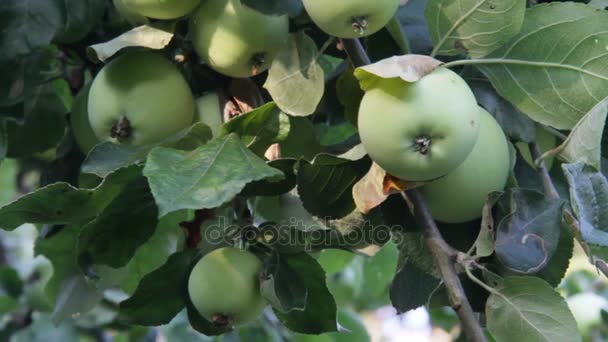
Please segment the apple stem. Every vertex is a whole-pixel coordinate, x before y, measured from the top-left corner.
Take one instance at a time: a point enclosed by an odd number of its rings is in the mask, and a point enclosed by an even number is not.
[[[416,138],[414,142],[415,144],[415,151],[425,155],[429,152],[431,143],[432,141],[431,139],[425,136],[421,136],[417,138]]]
[[[266,60],[266,54],[263,52],[259,52],[261,53],[256,53],[251,57],[250,61],[252,68],[252,72],[253,76],[257,75],[260,71],[260,70],[263,66]]]
[[[123,115],[119,120],[112,125],[110,134],[112,138],[116,138],[119,142],[132,136],[132,128],[129,120]]]
[[[353,30],[357,33],[362,36],[367,32],[368,26],[369,24],[367,18],[363,16],[359,16],[357,17],[353,17],[352,19],[352,23],[351,23]]]

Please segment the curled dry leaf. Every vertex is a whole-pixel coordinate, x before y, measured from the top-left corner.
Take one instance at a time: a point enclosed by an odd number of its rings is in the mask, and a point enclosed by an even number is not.
[[[358,182],[354,186],[352,191],[356,206],[358,211],[365,214],[385,201],[389,195],[401,192],[421,185],[424,183],[416,182],[409,182],[395,177],[389,174],[377,164],[373,163],[368,173]]]
[[[242,113],[245,113],[253,110],[264,104],[264,101],[261,93],[257,85],[250,79],[233,79],[230,84],[228,89],[230,96]]]
[[[442,62],[431,57],[423,55],[419,55],[409,54],[411,55],[394,56],[366,66],[360,67],[355,70],[355,76],[359,79],[361,88],[365,90],[369,89],[379,78],[396,78],[398,77],[407,82],[416,82],[421,78],[435,70]]]

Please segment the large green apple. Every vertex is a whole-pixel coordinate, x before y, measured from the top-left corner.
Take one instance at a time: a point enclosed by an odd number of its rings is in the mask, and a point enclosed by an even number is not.
[[[277,16],[265,15],[241,4],[241,0],[205,0],[193,14],[191,20],[191,31],[195,49],[200,56],[210,67],[218,72],[228,76],[242,78],[249,77],[261,73],[269,68],[273,60],[287,41],[289,28],[287,15]]]
[[[447,68],[439,68],[415,82],[405,82],[399,78],[381,79],[365,93],[359,109],[358,126],[362,143],[372,159],[390,174],[407,181],[423,181],[430,180],[446,175],[464,161],[475,145],[479,131],[479,111],[474,95],[463,79]]]
[[[129,52],[114,59],[101,70],[94,80],[89,94],[88,111],[90,124],[97,137],[102,141],[110,141],[139,146],[158,142],[190,126],[194,116],[194,100],[189,86],[179,71],[171,62],[157,54],[145,51]]]
[[[303,0],[304,7],[311,18],[317,26],[330,35],[341,38],[357,38],[370,35],[378,31],[386,25],[395,14],[398,8],[399,0],[319,0]]]
[[[213,136],[217,136],[220,128],[223,123],[223,115],[220,107],[221,105],[219,95],[215,92],[211,92],[199,97],[196,101],[196,110],[195,121],[201,122],[205,124],[210,127],[212,132]]]
[[[132,11],[144,16],[159,19],[174,19],[185,15],[193,11],[200,2],[200,0],[122,0],[126,6],[128,8]]]
[[[540,148],[543,153],[556,147],[557,143],[557,137],[545,130],[541,126],[537,125],[536,128],[536,141]],[[535,167],[531,152],[528,144],[523,142],[519,142],[515,144],[523,158],[530,166]],[[550,170],[553,164],[554,156],[544,159],[546,167]]]
[[[262,268],[262,262],[253,254],[247,251],[230,247],[224,247],[213,251],[205,255],[194,267],[189,277],[188,284],[188,291],[192,303],[201,315],[218,326],[237,326],[245,324],[257,318],[261,313],[266,305],[265,299],[261,296],[259,286],[259,274]]]
[[[480,107],[481,121],[479,136],[474,148],[462,164],[446,176],[423,186],[421,190],[433,217],[440,221],[450,223],[462,223],[481,217],[487,194],[494,191],[501,191],[506,184],[509,173],[510,163],[510,154],[507,140],[503,131],[492,115]]]
[[[99,141],[92,128],[89,122],[87,107],[88,103],[88,98],[91,84],[90,83],[80,91],[74,100],[70,117],[71,128],[76,142],[81,151],[87,155],[90,151]]]
[[[135,26],[140,25],[144,25],[150,23],[147,17],[136,12],[130,8],[125,4],[124,0],[113,0],[114,7],[115,7],[119,15],[132,25]]]

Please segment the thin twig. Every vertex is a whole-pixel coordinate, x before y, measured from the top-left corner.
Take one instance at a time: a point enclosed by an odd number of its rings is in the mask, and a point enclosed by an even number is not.
[[[436,264],[439,269],[444,285],[448,293],[448,297],[451,305],[459,317],[463,330],[468,341],[475,342],[486,342],[487,340],[480,324],[467,298],[455,268],[458,251],[454,249],[446,243],[438,229],[422,196],[418,190],[414,189],[407,192],[408,197],[412,202],[414,206],[414,210],[417,223],[424,228],[425,240],[432,254]],[[350,61],[354,67],[358,67],[369,64],[370,60],[365,50],[358,39],[342,39],[341,41]]]
[[[417,223],[422,225],[424,231],[426,243],[430,250],[438,267],[447,292],[450,303],[460,319],[463,329],[468,341],[487,341],[486,337],[476,316],[467,298],[455,268],[457,251],[446,243],[437,227],[421,194],[417,189],[412,189],[407,192],[408,197],[413,202],[415,216]]]
[[[573,213],[566,207],[563,211],[567,223],[572,228],[573,234],[589,258],[591,262],[602,274],[608,278],[608,266],[604,260],[595,257],[582,236],[580,224]],[[543,181],[544,193],[551,198],[560,198],[559,194],[557,191],[544,161],[541,160],[538,166],[538,171]],[[529,144],[533,160],[536,160],[541,157],[542,151],[537,143],[534,142]]]
[[[545,190],[546,195],[550,196],[552,198],[560,198],[559,194],[553,183],[548,170],[543,159],[538,166],[538,171],[543,181],[543,186]],[[542,154],[542,152],[538,144],[532,141],[529,145],[531,152],[534,161],[538,160]]]

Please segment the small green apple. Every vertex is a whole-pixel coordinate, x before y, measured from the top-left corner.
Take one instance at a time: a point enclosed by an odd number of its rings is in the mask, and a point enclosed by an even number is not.
[[[135,26],[148,24],[149,22],[147,17],[136,12],[130,8],[125,4],[124,0],[113,0],[114,7],[115,7],[119,15],[132,25]]]
[[[556,147],[557,145],[557,138],[552,134],[538,125],[536,127],[536,141],[540,148],[543,153]],[[517,142],[516,145],[523,158],[530,166],[535,168],[534,161],[532,157],[530,149],[528,144],[524,142]],[[554,155],[544,159],[546,165],[548,169],[551,169],[554,159]]]
[[[433,217],[440,221],[448,223],[462,223],[481,217],[487,194],[494,191],[501,191],[506,184],[509,173],[510,163],[510,154],[507,140],[502,129],[492,115],[479,107],[481,115],[481,125],[478,139],[472,151],[461,165],[444,177],[423,186],[421,190]]]
[[[194,10],[201,0],[122,0],[127,8],[131,11],[147,17],[158,19],[173,19],[184,16]]]
[[[277,16],[266,15],[245,6],[238,0],[205,0],[193,14],[191,20],[191,31],[193,38],[194,48],[203,60],[214,70],[225,75],[238,78],[250,77],[263,72],[269,68],[273,60],[287,41],[289,28],[287,15]]]
[[[474,95],[463,79],[449,69],[440,67],[416,82],[405,82],[399,78],[381,79],[365,93],[359,108],[358,126],[361,140],[370,157],[380,166],[392,175],[407,181],[425,181],[444,176],[461,164],[472,150],[478,137],[480,114]]]
[[[81,151],[85,154],[88,154],[95,145],[99,143],[98,139],[90,125],[89,121],[87,108],[88,104],[88,98],[91,84],[90,83],[80,91],[74,100],[70,117],[71,128],[76,142]]]
[[[583,335],[587,335],[592,328],[598,325],[602,322],[601,313],[602,309],[608,311],[608,300],[600,295],[590,292],[586,293],[580,293],[567,298],[567,303],[577,323],[579,330]]]
[[[189,86],[177,68],[171,62],[157,54],[145,51],[127,52],[106,65],[94,79],[89,93],[88,112],[91,127],[100,141],[109,141],[138,146],[156,143],[190,126],[194,116],[194,100]]]
[[[230,247],[224,247],[213,251],[203,256],[193,268],[188,281],[188,292],[192,303],[202,316],[216,325],[224,327],[243,325],[257,318],[266,306],[266,301],[261,295],[259,287],[259,274],[262,268],[262,262],[253,254],[247,251]]]
[[[196,108],[195,121],[201,122],[205,124],[210,127],[212,132],[213,136],[217,136],[218,133],[223,122],[223,115],[221,109],[221,105],[219,95],[215,92],[211,92],[199,97],[196,101]]]
[[[322,30],[330,35],[341,38],[357,38],[370,35],[378,31],[386,25],[395,14],[399,5],[399,0],[334,0],[330,1],[324,0],[303,0],[304,7],[315,24]]]

